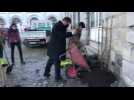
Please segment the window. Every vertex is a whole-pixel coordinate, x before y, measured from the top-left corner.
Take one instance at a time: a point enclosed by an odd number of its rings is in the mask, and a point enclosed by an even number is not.
[[[52,16],[51,16],[47,19],[51,21],[53,25],[57,22],[57,21],[56,17]]]
[[[101,36],[102,33],[101,32],[101,29],[98,27],[102,26],[102,13],[100,12],[91,12],[90,15],[90,39],[96,42],[101,42],[101,38],[100,40]]]
[[[90,16],[90,18],[91,24],[90,22],[91,26],[90,24],[91,27],[95,27],[95,13],[93,11]]]
[[[96,27],[102,26],[102,13],[100,12],[91,12],[90,15],[90,22],[91,20],[90,24],[91,28]]]
[[[34,17],[33,16],[30,20],[30,24],[32,24],[32,22],[38,20],[38,18]]]
[[[12,23],[17,23],[15,24],[21,23],[21,19],[16,17],[12,18]]]
[[[102,26],[102,12],[100,12],[99,15],[99,26]]]
[[[2,18],[0,18],[0,25],[4,25],[5,24],[5,20]]]

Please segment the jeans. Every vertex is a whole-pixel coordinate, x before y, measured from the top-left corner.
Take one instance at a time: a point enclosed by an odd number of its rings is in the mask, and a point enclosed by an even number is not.
[[[3,58],[3,47],[1,45],[0,50],[0,58]]]
[[[55,65],[55,79],[59,79],[61,77],[60,72],[61,74],[60,69],[60,63],[59,56],[53,58],[49,58],[48,62],[47,62],[45,70],[45,74],[43,75],[47,76],[50,75],[50,71],[53,64]]]
[[[22,50],[21,46],[21,42],[16,42],[18,43],[12,43],[10,44],[11,48],[11,56],[12,64],[14,64],[14,51],[16,45],[17,47],[20,55],[20,59],[22,63],[24,61],[23,58]]]

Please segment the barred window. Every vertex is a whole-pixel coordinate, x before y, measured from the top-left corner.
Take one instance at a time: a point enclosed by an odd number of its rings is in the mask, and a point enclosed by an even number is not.
[[[102,29],[98,28],[102,26],[102,13],[100,12],[91,12],[90,15],[90,39],[96,42],[101,42],[101,39],[100,39],[102,32],[101,34],[101,30]],[[99,34],[99,35],[98,36],[98,34]],[[99,40],[98,41],[98,39],[99,39]]]
[[[2,18],[0,18],[0,24],[3,25],[5,24],[5,20]]]
[[[91,12],[90,19],[91,23],[90,24],[91,27],[95,27],[95,12]]]
[[[102,12],[100,12],[99,15],[99,26],[102,26]]]

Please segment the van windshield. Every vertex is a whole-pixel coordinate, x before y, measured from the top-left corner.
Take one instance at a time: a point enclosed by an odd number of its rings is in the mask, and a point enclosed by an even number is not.
[[[52,26],[52,24],[48,22],[47,23],[35,22],[37,23],[32,23],[31,25],[31,29],[34,30],[42,31],[51,30]]]

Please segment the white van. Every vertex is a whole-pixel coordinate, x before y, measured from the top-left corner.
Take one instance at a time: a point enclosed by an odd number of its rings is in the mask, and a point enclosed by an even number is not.
[[[23,44],[26,46],[30,47],[33,46],[31,47],[36,46],[45,46],[46,44],[47,38],[46,31],[51,31],[52,27],[52,23],[49,21],[33,21],[31,24],[30,28],[28,29],[24,29],[26,30],[22,33],[23,35]]]

